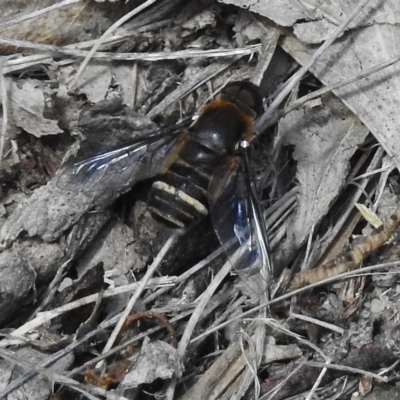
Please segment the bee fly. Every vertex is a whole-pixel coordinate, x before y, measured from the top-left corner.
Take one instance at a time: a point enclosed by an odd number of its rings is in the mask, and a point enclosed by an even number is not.
[[[265,225],[261,212],[253,179],[250,172],[248,156],[248,145],[255,136],[254,121],[262,113],[262,97],[258,87],[248,81],[239,81],[230,83],[224,87],[218,99],[211,101],[206,105],[197,119],[189,128],[166,133],[160,130],[136,138],[129,142],[79,162],[67,163],[61,171],[57,184],[59,188],[72,191],[96,191],[111,188],[132,187],[135,183],[151,177],[155,178],[150,190],[148,203],[152,216],[170,229],[189,230],[210,212],[214,229],[229,259],[241,268],[247,268],[255,263],[264,265],[270,270],[270,263]]]

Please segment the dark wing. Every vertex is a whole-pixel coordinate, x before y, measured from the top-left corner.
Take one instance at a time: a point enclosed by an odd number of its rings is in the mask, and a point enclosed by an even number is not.
[[[264,218],[263,218],[254,181],[250,172],[247,148],[242,148],[242,154],[234,159],[214,174],[211,180],[209,189],[210,203],[210,212],[214,229],[222,245],[229,260],[235,269],[244,280],[248,279],[245,275],[255,271],[259,274],[255,279],[256,288],[252,282],[251,287],[260,294],[268,292],[272,266],[267,236],[267,231]]]
[[[67,162],[61,169],[57,183],[58,187],[65,190],[86,192],[103,190],[111,188],[120,188],[132,186],[137,182],[151,177],[160,172],[163,167],[163,162],[176,141],[179,132],[165,134],[157,132],[158,133],[148,134],[136,138],[131,141],[78,162],[75,161]]]

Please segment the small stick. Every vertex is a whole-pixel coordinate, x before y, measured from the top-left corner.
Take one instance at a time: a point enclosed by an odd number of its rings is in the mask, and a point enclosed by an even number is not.
[[[103,350],[103,354],[108,352],[114,344],[121,330],[124,325],[125,321],[131,312],[133,307],[141,295],[146,286],[168,251],[175,240],[177,235],[172,235],[166,242],[141,280],[138,288],[130,300],[126,308],[122,314],[109,339]],[[100,368],[103,364],[101,361],[96,367]]]
[[[390,239],[400,223],[400,207],[395,213],[378,228],[374,230],[371,234],[363,238],[361,242],[353,246],[351,250],[345,252],[337,258],[324,264],[317,268],[297,273],[290,282],[288,287],[288,291],[292,291],[320,281],[360,267],[363,261],[373,252],[381,248],[386,241]]]

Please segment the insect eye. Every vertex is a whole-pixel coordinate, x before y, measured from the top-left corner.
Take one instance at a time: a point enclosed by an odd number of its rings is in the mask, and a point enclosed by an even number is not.
[[[222,89],[221,93],[221,97],[236,104],[239,108],[257,118],[262,112],[263,108],[263,98],[260,91],[260,88],[248,81],[236,81],[228,84]]]

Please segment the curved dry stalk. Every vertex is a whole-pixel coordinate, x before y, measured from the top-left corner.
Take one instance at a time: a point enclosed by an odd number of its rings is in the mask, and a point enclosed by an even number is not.
[[[4,29],[9,26],[15,25],[21,23],[30,19],[32,19],[50,12],[72,4],[80,2],[82,0],[64,0],[62,1],[47,7],[45,7],[36,11],[18,17],[7,21],[0,24],[0,31]]]
[[[105,39],[111,35],[116,29],[122,25],[131,18],[157,1],[158,0],[148,0],[125,15],[117,21],[109,28],[104,33],[98,40],[91,50],[82,63],[73,80],[70,85],[70,90],[74,90],[77,85],[78,81],[84,70],[87,65],[92,57],[101,45]]]
[[[300,272],[293,277],[289,284],[288,289],[290,291],[318,282],[331,277],[337,276],[345,272],[358,268],[367,257],[373,252],[377,250],[387,242],[400,224],[400,207],[395,213],[378,228],[373,231],[370,235],[364,237],[362,241],[354,246],[351,250],[347,251],[337,258],[324,264],[317,268],[306,271]]]

